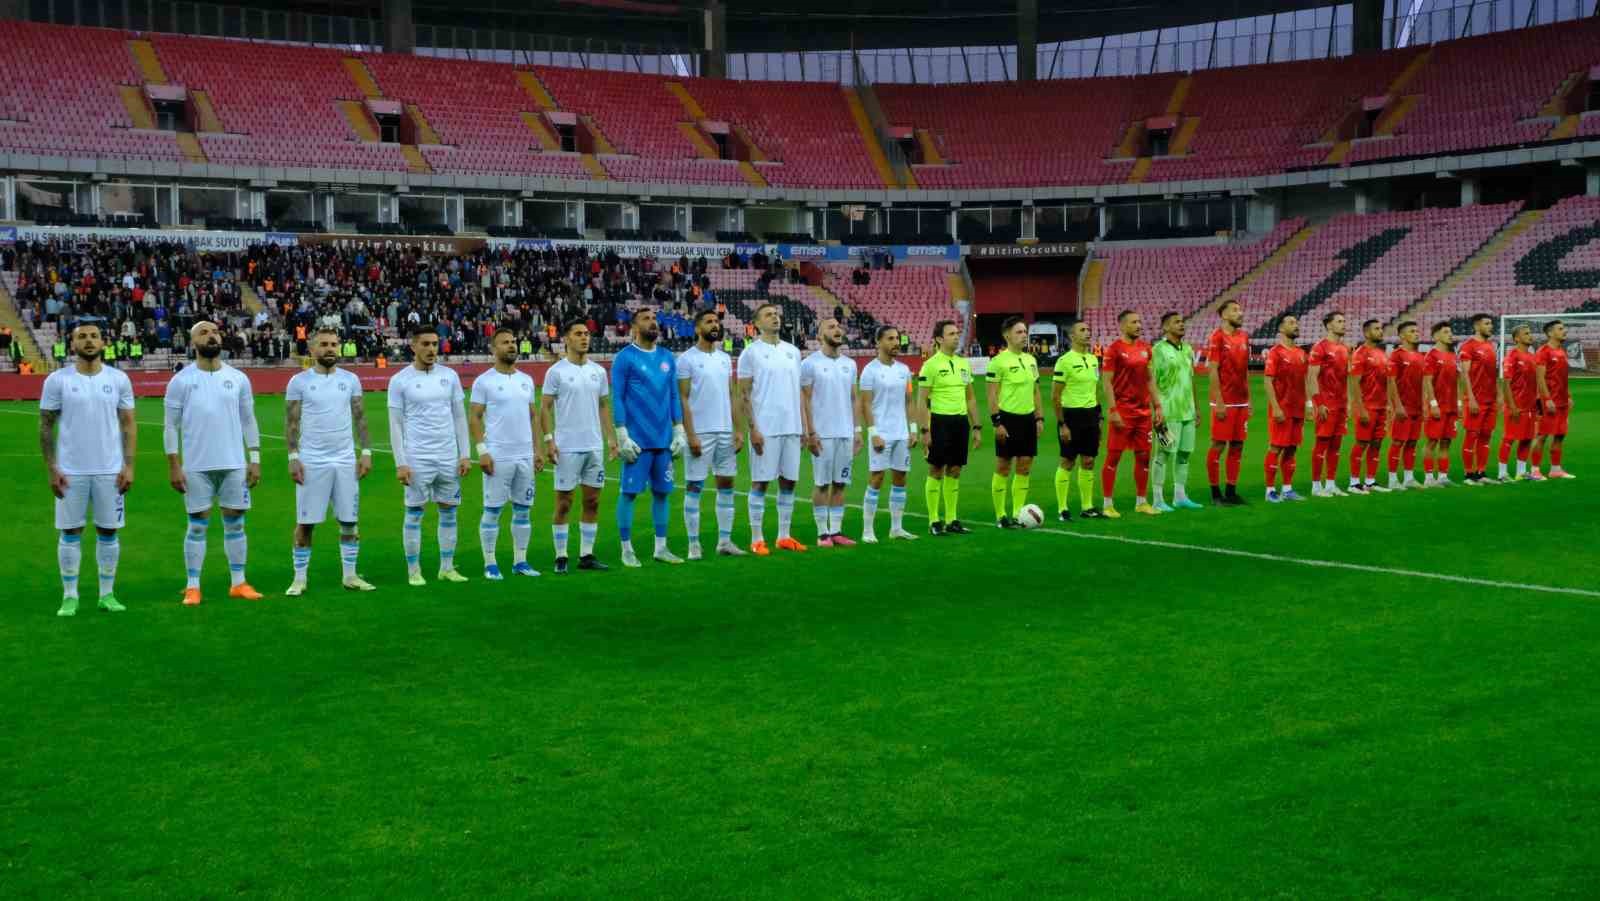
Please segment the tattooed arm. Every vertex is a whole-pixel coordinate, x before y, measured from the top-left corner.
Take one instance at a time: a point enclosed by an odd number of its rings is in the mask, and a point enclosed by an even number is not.
[[[285,405],[285,440],[289,457],[288,468],[291,479],[297,484],[304,484],[304,466],[298,457],[302,425],[301,419],[303,400],[286,400]]]
[[[372,466],[371,459],[371,443],[369,429],[361,394],[355,394],[351,400],[351,413],[358,443],[357,473],[358,479],[363,478],[370,472]]]
[[[55,434],[60,412],[55,410],[40,410],[40,445],[47,470],[48,479],[52,491],[58,499],[64,496],[68,481],[58,468],[57,462]]]

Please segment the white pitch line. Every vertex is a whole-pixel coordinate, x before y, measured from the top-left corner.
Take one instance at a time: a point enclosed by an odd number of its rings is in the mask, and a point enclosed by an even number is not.
[[[1196,545],[1178,542],[1039,527],[1031,531],[1082,539],[1201,553],[1326,569],[1336,569],[1382,575],[1447,582],[1487,588],[1600,598],[1600,590],[1513,582],[1365,564],[1297,557],[1221,547]],[[0,413],[34,417],[35,413],[0,409]],[[908,510],[903,515],[926,520],[928,515]],[[809,506],[813,502],[797,493],[796,503]],[[161,428],[165,423],[138,421],[139,425]],[[282,436],[261,433],[263,437],[282,440]],[[846,504],[849,509],[861,510],[861,504]],[[374,446],[375,450],[390,454],[389,448]],[[744,497],[746,492],[736,492]]]

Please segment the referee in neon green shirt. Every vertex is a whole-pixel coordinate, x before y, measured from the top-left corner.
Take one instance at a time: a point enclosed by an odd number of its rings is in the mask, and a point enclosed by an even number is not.
[[[936,535],[965,534],[970,531],[957,518],[960,474],[968,459],[970,434],[970,449],[976,449],[982,441],[982,427],[978,418],[970,365],[966,358],[956,355],[961,331],[954,321],[942,320],[934,326],[935,353],[921,366],[918,377],[918,407],[925,418],[923,424],[927,439],[924,448],[929,470],[925,491],[931,534]]]
[[[1001,528],[1020,528],[1015,516],[1027,502],[1028,484],[1043,423],[1038,386],[1038,366],[1036,358],[1027,352],[1028,326],[1021,316],[1010,316],[1002,323],[1002,335],[1007,347],[989,361],[987,367],[987,401],[995,431],[996,470],[990,482],[997,524]],[[1011,501],[1011,515],[1007,514],[1008,494]]]
[[[1087,323],[1079,320],[1069,331],[1071,349],[1058,358],[1054,366],[1052,405],[1059,411],[1058,434],[1060,457],[1055,477],[1058,519],[1063,522],[1071,521],[1069,502],[1075,466],[1080,492],[1080,517],[1086,519],[1104,518],[1094,501],[1095,464],[1101,437],[1101,409],[1099,403],[1100,371],[1099,359],[1091,352],[1090,330]]]
[[[1155,343],[1152,356],[1152,368],[1162,409],[1165,413],[1165,427],[1168,441],[1159,441],[1153,463],[1154,507],[1161,512],[1171,512],[1175,509],[1201,509],[1201,505],[1191,501],[1186,492],[1189,459],[1194,449],[1196,429],[1196,407],[1193,384],[1194,350],[1184,339],[1187,324],[1178,312],[1166,312],[1161,319],[1163,337]],[[1164,486],[1168,468],[1174,475],[1173,504],[1164,503]]]

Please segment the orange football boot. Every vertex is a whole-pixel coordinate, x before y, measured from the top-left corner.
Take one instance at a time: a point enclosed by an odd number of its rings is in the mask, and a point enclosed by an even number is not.
[[[765,557],[770,555],[770,551],[765,541],[761,540],[752,543],[750,550],[751,554],[760,557]]]
[[[247,583],[241,583],[229,589],[229,597],[248,600],[260,600],[264,596]]]
[[[794,552],[805,552],[808,550],[807,546],[790,537],[778,539],[777,548]]]
[[[185,588],[183,595],[182,604],[186,606],[197,606],[201,604],[201,594],[199,588]]]

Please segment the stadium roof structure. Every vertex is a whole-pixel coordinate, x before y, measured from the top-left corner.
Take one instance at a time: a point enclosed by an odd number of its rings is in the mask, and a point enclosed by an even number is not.
[[[1145,31],[1330,6],[1330,0],[952,0],[472,0],[344,0],[268,2],[249,3],[258,8],[380,19],[409,7],[417,25],[455,26],[694,48],[703,47],[707,9],[719,7],[726,21],[727,51],[742,52],[999,45],[1016,43],[1019,7],[1037,9],[1037,42],[1050,42]]]

